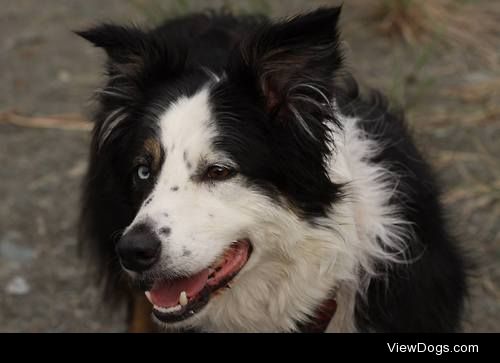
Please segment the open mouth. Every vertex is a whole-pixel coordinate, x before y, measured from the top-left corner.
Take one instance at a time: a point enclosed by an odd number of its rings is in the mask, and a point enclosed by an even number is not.
[[[209,267],[191,276],[176,279],[162,280],[156,280],[150,290],[145,292],[147,298],[153,306],[153,314],[159,321],[167,323],[178,322],[193,316],[203,308],[214,294],[227,287],[229,283],[245,265],[251,253],[251,246],[249,240],[240,240],[233,243],[217,261]]]

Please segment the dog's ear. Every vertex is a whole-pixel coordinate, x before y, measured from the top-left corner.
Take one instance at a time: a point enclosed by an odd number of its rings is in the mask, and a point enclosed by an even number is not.
[[[332,95],[332,87],[334,72],[340,65],[341,58],[338,46],[338,37],[337,24],[341,7],[325,8],[278,23],[264,26],[254,35],[244,41],[233,55],[228,66],[228,77],[240,83],[249,84],[258,95],[263,98],[267,111],[276,116],[284,116],[288,113],[297,116],[298,109],[304,109],[302,104],[306,99],[318,105],[328,103]]]
[[[136,27],[128,26],[122,26],[111,24],[103,24],[96,27],[82,31],[75,31],[76,34],[89,41],[96,46],[104,49],[109,57],[108,68],[108,73],[112,76],[118,74],[126,76],[130,79],[135,80],[141,79],[142,80],[150,75],[157,79],[161,79],[173,73],[180,66],[182,66],[184,59],[184,53],[178,49],[170,49],[176,46],[166,36],[162,36],[160,32],[142,30]]]
[[[129,76],[133,76],[140,72],[144,67],[144,58],[146,47],[147,34],[138,28],[121,26],[110,24],[103,24],[96,27],[82,31],[76,31],[75,33],[90,42],[96,46],[105,50],[109,58],[109,63],[110,71],[114,71]]]

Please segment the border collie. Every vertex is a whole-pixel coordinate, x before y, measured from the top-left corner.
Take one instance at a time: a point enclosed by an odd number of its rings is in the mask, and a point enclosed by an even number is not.
[[[337,23],[341,8],[324,8],[275,23],[259,16],[236,17],[225,13],[194,14],[170,21],[152,30],[107,24],[77,33],[107,53],[106,85],[98,91],[88,173],[84,187],[81,227],[84,246],[91,249],[107,288],[107,299],[137,291],[149,301],[146,316],[168,331],[243,332],[287,332],[310,331],[347,332],[447,332],[459,330],[466,288],[465,259],[459,247],[447,231],[437,187],[428,165],[418,152],[401,117],[390,112],[383,99],[374,92],[368,97],[360,95],[354,79],[343,70]]]

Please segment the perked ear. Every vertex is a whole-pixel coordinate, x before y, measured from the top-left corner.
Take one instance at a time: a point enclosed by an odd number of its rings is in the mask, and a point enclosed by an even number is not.
[[[110,24],[103,24],[85,31],[74,32],[78,35],[105,50],[109,57],[108,68],[109,75],[125,75],[129,80],[138,81],[159,80],[164,79],[184,67],[185,55],[184,49],[175,43],[175,39],[169,38],[167,34],[155,31],[144,31],[135,27],[129,27]]]
[[[90,42],[96,46],[105,50],[109,58],[109,64],[111,73],[117,72],[125,75],[132,76],[136,75],[140,70],[144,68],[144,57],[146,50],[146,45],[147,34],[138,28],[121,26],[110,24],[103,24],[96,27],[83,31],[76,31],[75,33]]]
[[[228,77],[251,84],[260,96],[263,96],[267,111],[274,116],[285,116],[289,113],[294,117],[307,103],[321,105],[329,103],[332,96],[333,78],[335,70],[339,68],[341,63],[341,58],[338,46],[338,37],[337,24],[341,7],[323,8],[307,14],[295,17],[287,21],[265,26],[254,35],[241,44],[240,48],[230,61],[228,68]]]

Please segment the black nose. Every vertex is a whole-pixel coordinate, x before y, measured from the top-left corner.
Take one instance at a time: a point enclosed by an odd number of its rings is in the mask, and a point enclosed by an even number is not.
[[[116,249],[117,253],[120,258],[122,265],[127,269],[137,272],[142,272],[152,267],[158,260],[160,256],[161,246],[161,242],[159,239],[149,226],[145,225],[137,225],[125,234],[122,237],[117,244]]]

